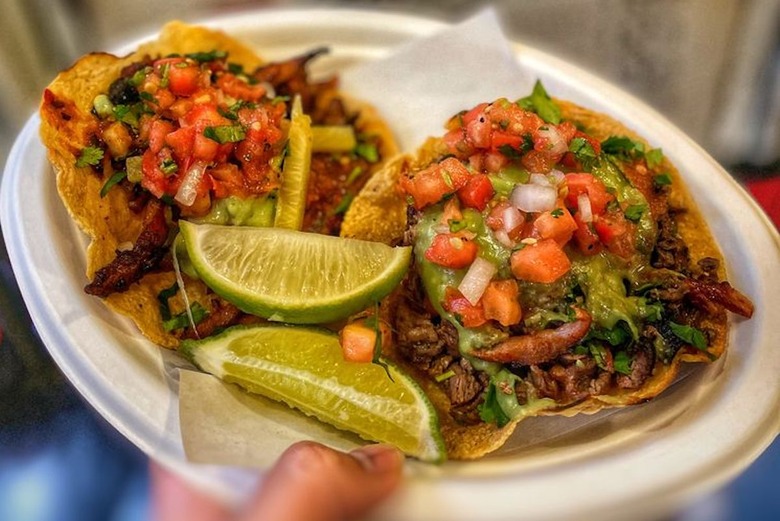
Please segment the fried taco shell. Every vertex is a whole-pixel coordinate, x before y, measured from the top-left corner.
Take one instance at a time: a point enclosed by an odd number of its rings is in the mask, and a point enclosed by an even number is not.
[[[55,172],[58,192],[71,217],[88,237],[86,276],[95,285],[96,274],[101,278],[100,270],[122,255],[126,260],[129,282],[122,282],[123,274],[113,274],[118,281],[112,281],[117,291],[96,292],[110,309],[132,319],[144,335],[157,344],[169,348],[176,347],[185,331],[164,329],[159,295],[177,282],[170,257],[170,240],[175,231],[176,215],[164,205],[148,205],[141,211],[134,207],[138,194],[126,189],[112,189],[100,195],[113,170],[108,152],[97,166],[75,166],[84,148],[94,144],[106,149],[101,137],[106,125],[96,114],[92,104],[97,96],[106,92],[125,69],[145,60],[190,53],[226,52],[230,63],[250,72],[267,64],[251,48],[219,31],[172,21],[164,27],[156,40],[143,44],[133,53],[123,57],[102,53],[88,54],[58,75],[45,91],[40,107],[40,134]],[[305,89],[303,106],[327,121],[337,119],[352,125],[358,134],[370,136],[382,159],[398,152],[392,134],[374,109],[364,103],[341,96],[334,80],[317,89],[308,85],[304,69],[306,62],[320,51],[264,69],[263,73],[281,96],[291,96]],[[240,318],[238,310],[209,291],[202,282],[184,276],[184,283],[189,300],[200,304],[221,327]],[[323,159],[312,177],[310,198],[318,194],[325,197],[343,190],[345,173],[329,171],[334,163]],[[172,313],[181,313],[185,306],[180,291],[167,300]],[[323,224],[318,221],[319,231],[335,231],[333,222]],[[366,164],[364,179],[379,165],[378,161]],[[145,264],[148,257],[156,258],[153,267]],[[331,211],[332,207],[320,205],[320,211]],[[336,179],[326,185],[329,175]],[[145,257],[140,263],[135,257]]]
[[[417,172],[452,154],[444,139],[430,138],[415,155],[401,156],[388,163],[383,170],[373,177],[353,203],[342,227],[342,235],[379,241],[391,244],[409,243],[410,230],[407,221],[409,202],[399,188],[399,180],[410,172]],[[722,280],[725,275],[720,251],[677,170],[668,159],[664,158],[652,168],[628,160],[620,164],[624,174],[645,196],[656,220],[673,219],[680,237],[687,246],[692,267],[703,259],[716,259],[706,261],[716,273],[709,274]],[[655,359],[651,373],[638,388],[628,389],[611,386],[606,391],[530,412],[526,415],[574,415],[578,413],[594,413],[607,407],[626,406],[643,402],[657,396],[674,381],[683,363],[708,362],[724,354],[727,346],[728,330],[727,314],[723,307],[708,303],[706,313],[696,313],[697,327],[707,331],[708,348],[704,350],[688,346],[681,347],[667,364]],[[449,459],[475,459],[500,448],[512,434],[517,424],[524,416],[511,420],[500,428],[493,422],[478,421],[462,422],[457,414],[445,386],[406,354],[399,351],[397,343],[386,347],[389,356],[415,376],[438,410]],[[651,150],[649,145],[632,130],[610,117],[562,100],[555,100],[560,109],[561,119],[572,123],[582,132],[601,142],[612,136],[625,136]],[[404,298],[402,288],[382,305],[385,319],[397,328],[405,327],[398,322],[399,304]],[[653,190],[653,177],[661,172],[669,176],[671,183],[664,191]],[[742,314],[749,316],[753,306],[741,295],[735,298]]]

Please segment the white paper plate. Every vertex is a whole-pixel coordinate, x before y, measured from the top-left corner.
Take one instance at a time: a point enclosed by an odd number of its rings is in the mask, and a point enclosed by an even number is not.
[[[758,309],[752,320],[734,322],[730,353],[724,362],[699,369],[653,402],[626,411],[571,420],[556,418],[537,419],[522,423],[513,442],[498,454],[476,462],[450,462],[440,467],[409,463],[406,487],[375,518],[412,520],[589,518],[665,511],[732,478],[750,464],[774,439],[780,427],[780,354],[775,327],[780,323],[780,239],[774,228],[750,198],[713,159],[662,117],[622,91],[564,62],[524,46],[516,46],[518,63],[531,76],[541,78],[549,91],[623,120],[657,146],[678,166],[708,219],[727,259],[733,284],[751,297]],[[37,135],[39,120],[34,115],[20,134],[9,157],[2,183],[2,229],[15,273],[35,327],[58,365],[88,401],[114,426],[143,451],[208,490],[236,500],[255,484],[257,476],[246,470],[192,465],[185,462],[179,431],[177,390],[166,379],[164,357],[171,357],[140,337],[131,324],[108,311],[99,300],[83,294],[86,240],[71,221],[57,195],[54,178]],[[249,13],[208,22],[258,47],[266,58],[282,58],[324,43],[331,47],[333,56],[318,63],[321,70],[337,69],[355,61],[380,57],[405,41],[441,29],[441,23],[408,16],[367,12],[318,10]],[[570,421],[579,421],[577,433],[539,439],[540,425],[565,427]]]

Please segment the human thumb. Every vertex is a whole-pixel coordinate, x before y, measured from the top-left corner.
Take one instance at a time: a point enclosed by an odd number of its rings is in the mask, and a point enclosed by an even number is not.
[[[389,495],[400,483],[404,456],[396,449],[388,445],[369,445],[347,454],[314,442],[297,442],[287,449],[265,477],[258,491],[250,502],[241,519],[245,521],[350,521],[360,518]]]

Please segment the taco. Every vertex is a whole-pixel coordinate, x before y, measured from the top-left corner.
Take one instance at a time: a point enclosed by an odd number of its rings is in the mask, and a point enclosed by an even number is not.
[[[393,136],[377,113],[367,104],[346,98],[338,89],[337,77],[315,82],[307,76],[307,63],[327,50],[318,50],[283,62],[265,63],[252,49],[218,31],[172,22],[163,28],[157,40],[141,45],[135,53],[122,57],[104,53],[88,54],[58,76],[45,90],[40,107],[40,133],[57,176],[57,190],[71,216],[88,237],[86,292],[100,297],[113,310],[132,319],[145,336],[161,346],[175,348],[183,337],[208,336],[213,330],[253,319],[211,292],[202,282],[184,275],[177,283],[171,251],[179,219],[227,224],[271,224],[274,218],[285,158],[295,154],[289,139],[292,99],[300,98],[303,112],[311,118],[312,130],[322,129],[326,137],[320,151],[312,154],[303,230],[337,235],[348,203],[385,158],[397,152]],[[189,302],[187,306],[180,285],[184,285]]]
[[[475,459],[502,446],[521,419],[539,415],[569,415],[640,403],[655,397],[674,381],[683,362],[709,362],[725,354],[728,328],[727,310],[750,318],[753,304],[725,281],[723,259],[678,172],[665,156],[623,125],[607,116],[565,101],[551,99],[538,81],[531,96],[515,101],[502,99],[458,113],[447,124],[444,136],[429,139],[415,155],[396,158],[370,181],[348,211],[342,230],[343,235],[414,246],[414,265],[401,287],[383,305],[383,316],[394,333],[392,343],[386,342],[387,354],[418,379],[437,409],[450,459]]]

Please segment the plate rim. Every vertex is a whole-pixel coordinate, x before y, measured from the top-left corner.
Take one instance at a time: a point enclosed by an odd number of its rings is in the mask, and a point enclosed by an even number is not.
[[[18,266],[22,266],[24,261],[21,257],[16,245],[11,246],[8,240],[20,239],[16,233],[20,231],[9,227],[13,219],[12,211],[13,205],[8,203],[13,172],[12,158],[17,158],[28,152],[27,148],[37,141],[37,127],[38,117],[35,113],[24,126],[8,157],[2,183],[2,200],[3,204],[1,217],[4,237],[9,248],[9,255],[16,275]],[[294,18],[311,22],[310,16],[333,16],[334,12],[343,13],[347,11],[382,20],[390,16],[396,19],[411,20],[424,26],[432,23],[431,28],[445,27],[450,24],[413,15],[351,9],[289,9],[271,10],[262,9],[250,11],[252,15],[273,13],[273,23],[282,24],[290,12]],[[114,427],[152,458],[159,459],[165,465],[185,475],[197,485],[211,489],[214,479],[222,481],[226,477],[217,469],[201,468],[205,471],[193,476],[189,464],[184,464],[172,454],[161,453],[130,429],[118,426],[114,421],[110,421]],[[760,439],[751,454],[744,454],[739,466],[730,465],[731,472],[720,476],[716,473],[710,474],[706,483],[702,482],[698,486],[700,492],[713,489],[738,473],[757,457],[772,441],[780,428],[780,418],[771,426],[770,418],[766,418],[766,426],[773,427],[774,432],[771,437],[767,434],[762,436],[757,435]],[[605,84],[613,90],[625,95],[625,99],[632,98],[632,103],[666,126],[673,126],[667,119],[651,109],[639,100],[634,98],[601,79],[566,62],[522,44],[523,49],[534,54],[538,58],[549,59],[556,64],[563,64],[597,85]],[[748,205],[773,239],[776,247],[780,248],[780,237],[768,218],[754,201],[734,179],[728,176],[727,180],[731,183],[734,190],[742,199],[742,203]],[[55,353],[42,334],[42,340],[57,363],[69,379],[98,411],[109,420],[113,415],[109,413],[104,402],[95,403],[80,386],[74,382],[73,366],[62,358],[62,353]],[[218,27],[230,31],[231,24],[246,25],[245,15],[232,14],[195,22],[213,27]],[[677,130],[689,141],[686,145],[712,164],[719,170],[723,169],[706,152],[683,133]],[[28,300],[32,282],[28,280],[21,281],[17,274],[17,280],[29,310],[30,304]],[[37,322],[44,319],[36,315],[33,320],[38,328],[46,331],[49,326],[42,322],[42,329]],[[455,481],[463,480],[471,486],[475,485],[472,478],[456,478]],[[150,37],[145,36],[132,41],[136,43]],[[44,153],[40,147],[38,153]],[[216,474],[208,474],[213,470]]]

